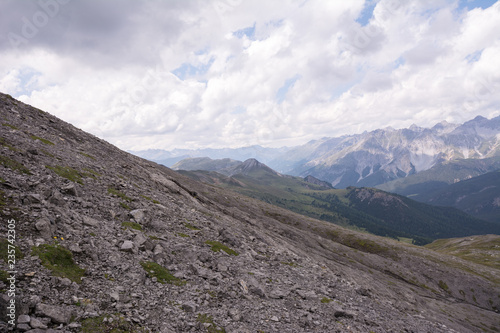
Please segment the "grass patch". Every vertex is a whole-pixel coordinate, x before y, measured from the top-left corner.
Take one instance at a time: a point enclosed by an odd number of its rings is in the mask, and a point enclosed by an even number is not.
[[[32,254],[37,256],[42,260],[42,265],[52,271],[55,276],[65,277],[77,283],[81,283],[81,277],[83,277],[85,270],[76,265],[74,261],[72,252],[57,244],[51,245],[47,244],[43,244],[32,248]]]
[[[332,300],[332,299],[325,297],[324,296],[321,300],[321,303],[327,304],[333,301]]]
[[[203,325],[205,326],[208,333],[224,333],[226,332],[224,328],[220,328],[214,323],[213,318],[213,317],[207,314],[203,314],[199,313],[197,317],[197,321],[202,324],[210,324],[208,325]]]
[[[390,248],[379,244],[373,241],[367,239],[363,239],[351,234],[350,234],[339,240],[340,243],[347,246],[361,251],[366,253],[370,253],[380,255],[386,255],[397,258],[397,255],[395,253],[391,253]]]
[[[448,286],[444,281],[440,280],[439,279],[438,285],[441,289],[448,293],[450,293],[449,287]]]
[[[123,227],[132,229],[140,231],[144,230],[140,224],[134,222],[126,221],[127,222],[123,222],[122,225]]]
[[[120,202],[120,206],[125,209],[127,210],[131,210],[131,207],[125,203],[124,202]]]
[[[163,284],[167,283],[172,284],[179,286],[185,285],[187,282],[172,275],[169,270],[153,262],[141,262],[141,265],[147,273],[151,278],[156,277],[158,282]]]
[[[129,202],[133,201],[133,199],[127,196],[123,193],[116,189],[112,187],[108,187],[108,190],[107,190],[109,194],[119,197],[124,200]]]
[[[143,198],[156,204],[160,204],[160,202],[158,200],[154,199],[153,199],[150,197],[143,195],[140,196],[143,197]]]
[[[199,228],[198,228],[188,223],[184,223],[184,226],[189,229],[196,231],[198,231],[201,229]]]
[[[31,171],[22,164],[5,156],[0,155],[0,164],[4,166],[5,167],[9,168],[14,171],[16,171],[21,174],[31,175]]]
[[[185,238],[189,238],[190,236],[184,233],[177,233],[177,236]]]
[[[0,281],[4,282],[7,285],[9,285],[9,280],[6,279],[10,278],[10,274],[7,271],[1,270],[0,271]]]
[[[82,174],[85,175],[87,177],[91,178],[96,179],[102,175],[99,173],[89,168],[83,168],[84,171],[86,171]]]
[[[95,161],[97,159],[91,155],[81,152],[78,152],[78,154],[79,154],[86,157],[91,159]]]
[[[1,239],[0,240],[0,258],[4,260],[7,264],[8,262],[9,256],[8,258],[9,245],[11,245],[10,249],[12,249],[12,245],[9,243],[7,239],[3,238]],[[14,246],[15,250],[15,257],[16,261],[21,259],[24,258],[24,254],[22,252],[18,247]],[[0,205],[1,207],[1,203],[0,201]]]
[[[17,127],[7,123],[2,123],[2,126],[7,127],[8,127],[14,130],[18,130],[18,129]]]
[[[291,262],[279,262],[282,264],[287,265],[291,267],[299,267],[299,265],[295,263]]]
[[[70,167],[56,166],[52,167],[47,165],[46,167],[54,172],[58,175],[69,180],[83,185],[83,183],[82,174],[75,169]]]
[[[136,333],[149,332],[144,328],[139,327],[127,321],[120,313],[116,315],[103,315],[98,317],[92,318],[88,318],[81,321],[81,332],[84,333]]]
[[[230,255],[234,255],[236,256],[240,254],[227,246],[217,241],[207,241],[204,243],[211,246],[211,250],[215,252],[223,251]]]
[[[31,139],[36,140],[38,140],[47,145],[55,145],[54,143],[46,139],[33,135],[30,135]]]
[[[19,149],[16,148],[8,143],[7,143],[6,139],[5,139],[1,137],[0,138],[0,145],[7,148],[12,151],[19,152]]]

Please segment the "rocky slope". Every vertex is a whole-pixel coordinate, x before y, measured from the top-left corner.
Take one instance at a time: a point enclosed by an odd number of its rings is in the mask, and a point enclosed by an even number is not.
[[[0,331],[11,329],[8,304],[15,300],[17,332],[216,332],[492,332],[500,330],[498,270],[420,248],[350,231],[190,180],[164,167],[131,155],[48,114],[0,94],[0,206],[1,262]],[[16,261],[6,255],[9,224],[15,229]],[[15,299],[9,295],[12,268],[7,265],[13,263],[15,271]]]

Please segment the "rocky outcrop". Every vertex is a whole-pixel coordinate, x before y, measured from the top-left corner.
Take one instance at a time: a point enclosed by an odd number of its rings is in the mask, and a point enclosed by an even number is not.
[[[15,301],[15,330],[30,332],[245,332],[386,332],[403,330],[417,332],[457,332],[494,331],[499,329],[499,301],[498,270],[386,239],[359,233],[305,217],[214,187],[192,181],[167,168],[131,155],[42,111],[23,104],[0,93],[0,230],[3,252],[10,224],[16,230],[15,297],[9,297],[10,278],[8,257],[1,260],[0,332],[13,328],[8,318],[10,299]]]

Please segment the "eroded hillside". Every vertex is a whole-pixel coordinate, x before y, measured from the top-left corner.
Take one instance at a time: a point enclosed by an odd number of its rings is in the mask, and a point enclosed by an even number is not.
[[[397,332],[494,332],[500,330],[500,290],[497,269],[428,250],[353,231],[299,215],[229,191],[198,183],[157,164],[133,156],[42,111],[0,94],[0,165],[1,251],[5,261],[1,259],[0,331],[10,327],[8,314],[10,273],[6,254],[8,221],[15,221],[17,256],[15,263],[17,327],[19,331],[48,332],[52,329],[69,332],[165,332]]]

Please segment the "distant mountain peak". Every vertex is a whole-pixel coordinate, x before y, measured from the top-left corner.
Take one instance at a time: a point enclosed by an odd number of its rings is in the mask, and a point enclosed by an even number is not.
[[[260,170],[264,170],[270,172],[274,174],[278,173],[266,165],[260,162],[256,159],[255,158],[251,158],[246,160],[240,165],[240,166],[236,168],[237,173],[247,174],[254,171]]]

